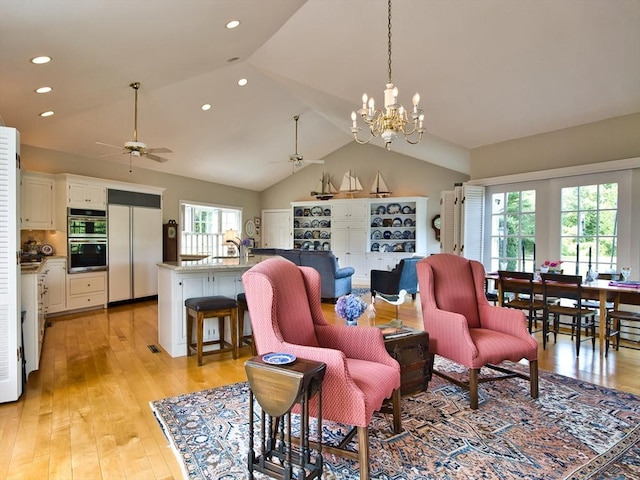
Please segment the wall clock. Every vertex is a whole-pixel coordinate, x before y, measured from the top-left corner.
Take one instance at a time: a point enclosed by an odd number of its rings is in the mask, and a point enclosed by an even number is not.
[[[167,228],[167,237],[172,239],[175,238],[176,238],[177,231],[176,230],[176,226],[172,225],[169,225]]]
[[[431,223],[432,227],[434,231],[436,240],[440,242],[440,238],[441,218],[439,214],[435,216],[434,216]]]
[[[250,237],[253,237],[256,233],[256,226],[254,220],[250,219],[246,221],[245,226],[245,234]]]

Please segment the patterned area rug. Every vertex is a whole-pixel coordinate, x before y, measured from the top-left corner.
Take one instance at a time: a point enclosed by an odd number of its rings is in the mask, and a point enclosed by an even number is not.
[[[402,398],[403,433],[391,436],[390,415],[376,414],[371,426],[371,479],[640,479],[640,397],[553,374],[540,372],[540,399],[530,399],[528,382],[518,379],[480,384],[480,408],[474,412],[469,409],[467,393],[434,375],[427,391]],[[247,479],[248,386],[245,382],[151,402],[151,407],[183,467],[186,479]],[[359,479],[357,462],[325,454],[325,479]],[[344,427],[327,421],[323,423],[323,440],[331,442]],[[435,368],[455,375],[464,371],[448,361],[436,357]],[[255,479],[267,478],[256,472]],[[294,415],[294,430],[298,419]]]

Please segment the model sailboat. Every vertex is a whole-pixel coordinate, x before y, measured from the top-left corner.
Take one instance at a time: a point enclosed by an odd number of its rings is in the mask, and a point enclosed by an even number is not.
[[[344,174],[342,182],[340,187],[340,191],[345,193],[352,198],[356,192],[363,190],[362,186],[359,180],[356,175],[349,170]]]
[[[389,189],[379,171],[378,170],[370,190],[370,194],[376,196],[376,198],[384,198],[388,196],[392,193]]]
[[[323,172],[322,177],[317,183],[316,190],[311,192],[311,195],[315,196],[318,200],[327,200],[333,197],[338,192],[336,189],[331,183],[329,174]]]

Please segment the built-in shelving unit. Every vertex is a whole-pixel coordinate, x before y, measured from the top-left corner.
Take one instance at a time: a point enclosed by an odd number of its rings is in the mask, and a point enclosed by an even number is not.
[[[323,250],[327,251],[331,250],[331,206],[326,202],[321,203],[315,202],[300,202],[292,205],[293,213],[293,248],[305,250]]]

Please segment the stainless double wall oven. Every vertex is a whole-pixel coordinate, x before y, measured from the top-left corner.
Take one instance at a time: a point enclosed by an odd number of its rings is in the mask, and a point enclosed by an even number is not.
[[[68,248],[68,273],[76,273],[93,271],[108,270],[108,257],[107,253],[108,245],[108,225],[107,212],[103,210],[68,208],[67,226]]]

